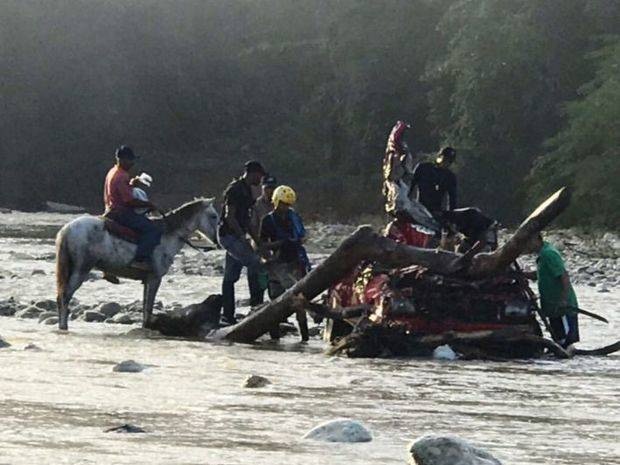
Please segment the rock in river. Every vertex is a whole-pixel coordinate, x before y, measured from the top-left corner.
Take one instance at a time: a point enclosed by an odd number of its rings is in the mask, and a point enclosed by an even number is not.
[[[417,439],[409,446],[410,464],[415,465],[502,465],[500,461],[487,452],[477,448],[465,441],[457,437],[447,436],[427,435]]]
[[[113,317],[107,320],[106,321],[106,322],[118,324],[133,324],[134,320],[129,314],[125,313],[118,313]]]
[[[43,310],[35,306],[31,306],[19,311],[14,315],[18,318],[38,318],[38,317],[42,312],[43,314]]]
[[[129,424],[124,424],[119,426],[106,429],[104,432],[109,433],[109,432],[126,433],[143,433],[147,432],[143,429],[141,427]]]
[[[143,371],[146,367],[143,365],[132,360],[127,360],[119,363],[113,367],[113,372],[122,372],[137,373]]]
[[[372,441],[372,433],[359,422],[347,419],[336,419],[319,425],[314,428],[304,435],[303,439],[308,439],[320,441],[353,443],[360,442],[367,442]]]
[[[106,316],[103,314],[99,312],[90,310],[88,310],[83,313],[83,317],[84,321],[89,322],[102,322],[106,320]]]
[[[109,302],[101,305],[98,310],[99,312],[100,313],[104,315],[108,318],[114,317],[114,316],[122,311],[122,309],[121,305],[115,302]]]
[[[0,336],[0,348],[4,348],[9,347],[12,345],[9,343]]]
[[[48,319],[48,318],[55,317],[57,316],[57,312],[48,311],[44,311],[46,312],[41,313],[38,318],[38,322],[40,323]]]
[[[248,388],[260,388],[271,384],[270,380],[264,377],[257,375],[251,375],[247,378],[246,378],[243,384],[243,387]]]

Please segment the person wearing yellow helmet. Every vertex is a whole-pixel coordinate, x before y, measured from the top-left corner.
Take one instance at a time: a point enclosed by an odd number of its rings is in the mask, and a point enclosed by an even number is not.
[[[303,243],[306,237],[306,233],[301,216],[291,208],[296,203],[297,195],[290,186],[280,185],[274,191],[272,198],[274,209],[262,219],[260,233],[261,248],[266,259],[269,276],[268,294],[272,300],[276,298],[302,278],[310,269],[310,263]],[[308,340],[307,318],[304,311],[299,311],[297,315],[302,340]],[[279,332],[275,327],[270,333],[273,338],[279,338]]]

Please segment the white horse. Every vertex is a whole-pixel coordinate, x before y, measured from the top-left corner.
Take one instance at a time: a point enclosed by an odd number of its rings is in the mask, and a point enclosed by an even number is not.
[[[148,327],[156,295],[163,276],[167,273],[176,255],[195,231],[199,231],[217,245],[216,232],[219,216],[213,205],[213,199],[195,199],[170,212],[161,223],[166,227],[160,243],[153,252],[153,270],[147,272],[128,267],[134,256],[136,245],[111,234],[104,228],[104,220],[98,217],[86,216],[75,219],[64,226],[56,235],[56,255],[57,299],[59,318],[59,329],[68,330],[69,303],[72,297],[87,277],[91,269],[96,268],[120,277],[141,280],[144,286],[143,301],[143,327]]]

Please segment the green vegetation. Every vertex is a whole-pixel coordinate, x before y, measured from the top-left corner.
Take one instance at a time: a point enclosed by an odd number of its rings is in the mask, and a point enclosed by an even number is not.
[[[0,5],[3,20],[0,38],[0,205],[35,209],[46,199],[100,208],[101,184],[116,145],[127,143],[144,155],[141,167],[155,176],[154,190],[163,204],[175,204],[195,194],[217,195],[246,159],[259,158],[280,180],[296,187],[305,213],[343,219],[381,211],[381,162],[387,136],[397,118],[414,122],[410,146],[421,157],[448,143],[458,148],[461,203],[477,205],[507,222],[520,218],[525,208],[565,182],[575,188],[575,202],[564,220],[569,224],[620,225],[618,141],[620,90],[618,80],[620,2],[613,0],[289,0],[79,1],[7,0]]]

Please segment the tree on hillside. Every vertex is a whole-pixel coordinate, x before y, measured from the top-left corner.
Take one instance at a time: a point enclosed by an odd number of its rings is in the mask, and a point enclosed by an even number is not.
[[[547,141],[548,153],[538,159],[529,178],[532,189],[530,196],[532,201],[539,199],[548,191],[559,185],[571,185],[574,189],[573,201],[563,219],[566,224],[589,224],[616,228],[620,226],[620,37],[608,38],[603,47],[589,56],[597,65],[596,77],[580,89],[581,98],[566,104],[567,122],[563,130]]]

